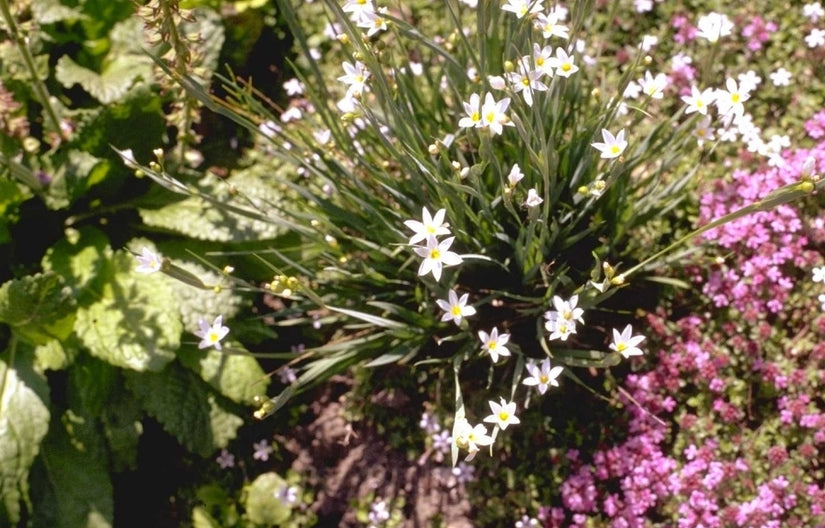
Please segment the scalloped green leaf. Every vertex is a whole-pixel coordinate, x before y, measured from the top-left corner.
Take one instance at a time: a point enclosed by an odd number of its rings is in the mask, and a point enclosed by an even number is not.
[[[152,59],[140,50],[143,40],[142,21],[136,17],[120,22],[114,26],[110,35],[111,47],[100,73],[78,64],[66,54],[59,58],[55,67],[55,77],[65,88],[72,88],[76,83],[103,104],[108,104],[121,100],[138,79],[152,79]]]
[[[85,445],[73,438],[61,424],[53,422],[51,429],[44,443],[41,457],[42,463],[37,465],[32,473],[32,479],[38,494],[34,499],[34,525],[55,528],[110,528],[113,522],[114,510],[113,488],[108,474],[105,459],[95,454],[94,450],[90,451],[84,450]],[[84,432],[88,434],[96,434],[94,428],[88,426]],[[95,441],[99,443],[103,441],[98,437]]]
[[[46,344],[52,339],[65,339],[69,334],[70,330],[68,322],[76,304],[71,288],[66,285],[62,277],[52,272],[46,272],[9,281],[0,286],[0,322],[5,322],[14,328],[18,335],[35,344]]]
[[[285,231],[275,223],[250,218],[234,213],[196,197],[192,197],[155,209],[140,209],[141,219],[148,225],[179,233],[202,240],[229,242],[256,241],[275,238]],[[262,164],[245,170],[238,171],[225,181],[210,173],[203,177],[198,183],[198,187],[201,191],[226,204],[254,211],[260,214],[280,214],[277,209],[283,194],[272,182],[270,169]],[[230,193],[230,185],[237,191]]]
[[[210,456],[215,450],[226,446],[237,435],[237,430],[243,422],[241,418],[224,409],[216,396],[195,374],[177,363],[173,363],[161,372],[140,374],[129,372],[124,373],[128,387],[134,394],[148,414],[154,418],[187,449],[204,457]]]
[[[88,287],[92,282],[104,269],[107,257],[109,241],[103,232],[93,227],[84,227],[80,230],[72,229],[67,229],[64,237],[47,251],[41,262],[44,271],[52,271],[61,276],[72,289],[75,297],[81,303],[89,297],[94,296],[94,292],[88,291]]]
[[[256,524],[267,526],[280,525],[290,518],[291,510],[277,498],[277,493],[286,483],[284,479],[274,472],[268,472],[260,475],[248,486],[245,498],[245,507],[247,515],[250,521]]]
[[[213,388],[236,403],[245,404],[253,404],[255,396],[265,396],[269,383],[269,379],[255,358],[244,351],[233,345],[231,352],[224,352],[213,349],[199,350],[192,347],[187,347],[180,349],[178,357],[182,364],[196,373]]]
[[[98,294],[100,300],[78,310],[74,328],[78,337],[93,355],[113,365],[138,371],[159,370],[172,360],[179,345],[182,327],[175,295],[165,278],[159,274],[142,275],[134,272],[135,260],[133,256],[123,251],[117,251],[106,263],[108,279]]]
[[[29,470],[40,450],[41,442],[49,428],[50,413],[34,385],[43,382],[14,368],[9,368],[5,362],[0,361],[0,501],[0,525],[14,525],[21,519],[21,502],[29,504]]]

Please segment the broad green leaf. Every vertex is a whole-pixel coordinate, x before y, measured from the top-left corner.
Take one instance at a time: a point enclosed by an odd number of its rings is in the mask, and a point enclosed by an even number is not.
[[[283,478],[273,472],[268,472],[258,476],[247,488],[245,498],[245,507],[247,515],[250,521],[256,524],[267,526],[280,525],[290,518],[291,509],[284,505],[276,496],[278,492],[286,483]]]
[[[148,225],[162,228],[202,240],[235,242],[275,238],[284,232],[276,223],[245,217],[209,203],[197,197],[193,197],[156,209],[140,209],[141,219]],[[267,172],[268,168],[263,164],[235,173],[226,182],[208,173],[198,184],[200,190],[222,202],[265,215],[270,212],[275,215],[281,215],[276,208],[280,202],[283,192],[272,183],[273,179]],[[236,191],[230,192],[230,184]]]
[[[70,287],[66,286],[62,277],[52,272],[46,272],[7,282],[0,287],[0,322],[5,322],[14,328],[22,337],[35,344],[47,344],[52,338],[65,339],[68,335],[65,317],[70,315],[75,306],[75,301]]]
[[[44,442],[40,462],[32,472],[32,479],[38,496],[34,498],[34,526],[47,526],[51,528],[111,528],[114,510],[113,489],[108,473],[105,459],[86,449],[86,444],[78,442],[76,437],[72,437],[60,423],[53,421],[48,435]],[[85,430],[91,434],[95,429],[90,427]]]
[[[91,354],[113,365],[138,371],[159,370],[174,358],[174,351],[179,347],[182,328],[175,296],[165,277],[158,274],[143,275],[132,271],[136,264],[134,257],[123,251],[118,251],[107,261],[106,270],[109,279],[98,294],[100,300],[89,306],[78,309],[75,331],[81,341],[89,350]]]
[[[21,518],[21,502],[29,504],[28,487],[29,470],[40,449],[41,441],[48,431],[50,414],[48,408],[32,386],[36,379],[26,383],[31,376],[24,376],[17,370],[0,361],[0,502],[0,525],[16,525]]]
[[[233,346],[231,352],[222,352],[214,349],[200,350],[190,347],[185,347],[180,350],[178,356],[182,364],[195,372],[205,381],[222,394],[237,403],[244,404],[252,404],[256,396],[264,396],[270,381],[256,359],[243,350]]]
[[[139,404],[126,389],[119,385],[112,395],[101,417],[101,421],[103,425],[103,432],[109,448],[112,471],[119,472],[136,469],[137,465],[138,444],[143,431],[142,421],[144,414]]]
[[[53,170],[53,178],[49,186],[45,199],[49,207],[53,209],[65,208],[86,194],[89,188],[103,178],[108,170],[108,163],[90,153],[78,150],[70,150],[63,156],[55,156],[51,161],[56,165]]]
[[[42,266],[45,271],[52,271],[61,276],[72,289],[79,302],[83,303],[86,297],[95,295],[86,289],[103,269],[105,265],[108,246],[108,240],[102,232],[92,227],[85,227],[79,230],[73,229],[67,229],[64,237],[47,251],[42,260]]]
[[[191,451],[205,457],[210,456],[215,450],[226,446],[235,435],[243,420],[224,409],[215,394],[194,374],[176,363],[172,363],[159,373],[144,373],[124,372],[129,389],[133,392],[145,410],[161,424],[165,430],[177,438],[182,445]]]
[[[23,192],[17,182],[11,179],[0,177],[0,244],[6,244],[10,239],[9,226],[17,222],[17,207],[28,197]],[[0,169],[3,169],[2,160],[2,156],[0,156]]]
[[[137,16],[120,22],[113,27],[111,34],[111,47],[100,72],[93,71],[78,64],[67,55],[60,57],[55,67],[55,77],[65,88],[72,88],[76,83],[102,103],[108,104],[121,100],[138,79],[148,80],[152,78],[152,61],[140,48],[143,41],[142,22]]]
[[[70,365],[77,354],[77,350],[66,344],[61,343],[61,341],[56,339],[51,339],[44,344],[36,346],[34,350],[34,365],[36,370],[40,372],[47,370],[61,370],[66,368]]]

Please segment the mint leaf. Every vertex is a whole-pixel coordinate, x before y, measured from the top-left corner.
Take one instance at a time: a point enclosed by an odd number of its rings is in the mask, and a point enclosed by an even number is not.
[[[178,356],[182,364],[196,373],[217,391],[237,403],[244,404],[252,404],[256,396],[264,396],[270,381],[256,359],[233,345],[231,353],[225,353],[213,349],[199,350],[192,347],[185,347],[180,350]]]
[[[21,517],[21,502],[28,503],[28,479],[30,466],[40,450],[40,444],[49,427],[49,410],[32,386],[38,379],[30,380],[32,372],[27,377],[0,360],[0,501],[0,525],[16,525]]]
[[[280,525],[289,518],[291,510],[276,497],[277,492],[286,484],[283,478],[273,472],[269,472],[260,475],[250,484],[247,490],[245,505],[247,516],[252,523],[268,526]]]
[[[132,391],[147,413],[154,418],[187,449],[204,457],[210,456],[216,449],[226,446],[235,435],[243,420],[239,417],[223,409],[216,396],[195,374],[183,368],[177,363],[171,363],[162,372],[138,374],[133,372],[124,372],[128,388]]]
[[[83,446],[71,438],[61,423],[55,420],[43,445],[41,456],[42,464],[37,464],[32,472],[33,489],[37,490],[38,495],[34,499],[34,525],[55,528],[111,528],[114,509],[113,490],[107,470],[105,459],[90,452],[81,450]],[[87,426],[84,431],[88,434],[95,430]]]
[[[42,266],[45,271],[53,271],[65,279],[66,284],[72,288],[75,297],[81,303],[96,296],[88,287],[104,269],[107,257],[110,253],[107,236],[97,229],[92,227],[85,227],[79,230],[68,228],[65,237],[48,249],[42,260]]]
[[[9,324],[22,337],[33,344],[46,344],[52,339],[64,339],[69,336],[70,326],[65,318],[71,314],[76,305],[71,289],[65,285],[63,278],[53,272],[47,272],[9,281],[0,286],[0,321]]]
[[[74,329],[80,340],[89,350],[91,354],[115,366],[141,371],[162,369],[164,365],[174,358],[174,351],[179,347],[182,328],[176,300],[165,278],[161,274],[142,275],[133,271],[136,264],[134,257],[123,251],[117,251],[106,263],[107,280],[98,296],[100,300],[78,310]]]

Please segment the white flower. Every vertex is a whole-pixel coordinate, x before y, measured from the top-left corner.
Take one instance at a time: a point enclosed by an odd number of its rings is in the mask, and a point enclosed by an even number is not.
[[[502,6],[501,9],[516,14],[517,18],[522,18],[526,15],[541,12],[543,8],[542,4],[543,0],[507,0],[507,3]]]
[[[737,78],[739,85],[740,90],[744,92],[750,92],[757,88],[757,87],[763,80],[752,70],[748,70],[747,72],[739,74]]]
[[[825,310],[825,294],[821,294],[818,296],[818,300],[821,304],[821,308],[824,312]]]
[[[375,9],[372,0],[349,0],[341,7],[344,12],[351,13],[351,18],[354,22],[358,23],[364,20],[366,15],[370,13],[374,13]]]
[[[542,31],[543,37],[548,39],[554,36],[564,39],[570,38],[568,34],[569,30],[565,25],[561,24],[559,16],[555,13],[546,14],[542,13],[539,13],[535,22],[535,27]]]
[[[501,134],[503,131],[503,126],[514,126],[505,113],[510,103],[510,98],[505,98],[496,102],[491,93],[487,93],[481,109],[481,117],[483,125],[487,127],[495,134]]]
[[[446,209],[439,209],[434,216],[431,216],[427,208],[423,206],[422,211],[422,222],[415,220],[408,220],[403,223],[416,233],[410,238],[409,243],[411,245],[415,244],[431,236],[436,237],[440,235],[446,235],[450,233],[444,222],[444,218],[446,213]]]
[[[700,17],[697,23],[697,30],[696,37],[704,38],[713,43],[717,42],[720,38],[731,34],[734,25],[726,15],[712,12]]]
[[[291,78],[282,85],[285,91],[288,96],[293,96],[300,95],[304,93],[304,87],[302,83],[296,78]]]
[[[573,57],[569,55],[563,48],[560,47],[556,49],[556,56],[548,59],[548,63],[555,69],[555,74],[564,77],[568,77],[577,72],[579,69],[574,63]]]
[[[524,175],[520,168],[518,164],[514,164],[510,172],[507,177],[509,186],[512,188],[516,186],[518,182],[524,178]]]
[[[506,402],[503,397],[500,400],[500,404],[493,401],[488,401],[492,414],[483,419],[484,422],[496,424],[500,429],[505,430],[509,425],[520,423],[520,419],[515,416],[516,408],[515,402]]]
[[[414,248],[415,252],[424,259],[421,264],[418,271],[418,276],[423,276],[431,272],[436,281],[439,281],[443,266],[450,266],[457,265],[463,262],[462,258],[457,254],[448,250],[456,237],[450,237],[439,243],[435,236],[428,236],[426,240],[426,247],[418,247]]]
[[[814,267],[812,271],[812,280],[816,283],[821,282],[825,282],[825,266],[820,267]]]
[[[693,131],[693,135],[697,138],[697,142],[701,147],[705,141],[712,141],[715,139],[713,127],[711,128],[711,116],[705,116],[701,121],[696,124],[696,127]]]
[[[789,71],[782,67],[773,72],[769,74],[769,76],[773,85],[778,87],[783,86],[789,86],[791,82],[792,75]]]
[[[726,79],[726,86],[727,90],[720,89],[716,91],[716,96],[714,101],[719,111],[720,115],[724,116],[730,113],[735,117],[744,115],[744,102],[748,100],[750,96],[747,92],[738,87],[737,82],[731,78]]]
[[[363,94],[366,84],[365,84],[370,75],[364,64],[357,60],[354,65],[348,62],[344,62],[342,66],[346,74],[338,78],[338,80],[348,85],[347,93],[347,97],[351,98],[355,96],[359,97]]]
[[[161,270],[163,266],[163,258],[158,254],[150,250],[144,246],[141,250],[141,255],[135,257],[138,262],[138,266],[135,268],[135,272],[147,274],[156,272]]]
[[[455,290],[450,289],[448,295],[448,300],[438,299],[436,302],[441,309],[446,312],[442,315],[441,321],[453,320],[457,326],[461,323],[462,318],[474,315],[477,310],[472,306],[467,305],[469,294],[465,293],[459,299]]]
[[[457,419],[453,430],[453,440],[458,448],[469,451],[465,461],[471,461],[479,450],[479,446],[487,446],[493,444],[493,438],[487,434],[486,428],[483,424],[479,424],[473,427],[465,418]]]
[[[467,115],[459,121],[459,127],[466,128],[482,127],[483,125],[481,118],[481,107],[480,96],[477,94],[471,94],[469,101],[462,104]]]
[[[560,386],[557,380],[564,368],[560,366],[551,367],[550,359],[546,358],[542,362],[540,367],[532,362],[528,363],[526,367],[531,376],[524,379],[522,383],[529,386],[535,386],[540,394],[544,395],[549,386]]]
[[[532,208],[536,207],[541,204],[544,200],[540,197],[535,188],[528,189],[528,195],[525,204],[527,207]]]
[[[655,77],[648,71],[646,70],[644,78],[639,81],[640,86],[646,95],[653,99],[662,99],[664,90],[667,86],[667,77],[662,73],[658,73]]]
[[[691,95],[687,96],[682,96],[681,100],[688,105],[685,111],[686,114],[697,112],[703,115],[707,115],[707,107],[714,102],[716,92],[713,88],[708,88],[701,92],[695,85],[691,87]]]
[[[542,70],[528,70],[525,64],[525,59],[520,64],[519,71],[515,72],[511,72],[507,74],[507,78],[515,94],[521,92],[528,106],[533,106],[533,91],[545,91],[549,88],[539,80],[543,75]]]
[[[570,335],[576,333],[576,323],[574,322],[559,316],[558,312],[553,311],[549,311],[545,313],[546,322],[545,325],[546,330],[551,334],[548,337],[549,340],[559,339],[565,342]]]
[[[484,331],[479,331],[478,335],[482,343],[482,352],[486,352],[489,353],[493,363],[497,363],[499,356],[510,356],[510,352],[506,345],[510,338],[510,334],[506,333],[499,334],[496,326],[494,327],[489,335]]]
[[[552,64],[550,60],[553,55],[553,48],[549,45],[542,48],[537,43],[533,43],[533,49],[532,58],[535,69],[541,72],[542,74],[552,78],[555,73]]]
[[[815,23],[821,18],[825,15],[825,11],[819,1],[813,3],[805,4],[803,7],[803,15],[808,18]]]
[[[619,353],[626,358],[643,354],[643,351],[637,347],[645,338],[644,336],[632,336],[633,328],[629,323],[620,334],[616,329],[612,329],[613,335],[613,343],[610,344],[609,348]]]
[[[203,318],[199,318],[199,330],[193,333],[197,336],[201,338],[198,348],[203,349],[211,346],[218,350],[222,349],[220,341],[228,334],[229,328],[222,325],[222,315],[218,315],[210,326]]]
[[[659,41],[658,37],[654,35],[644,35],[641,42],[640,47],[643,52],[648,53]]]
[[[365,12],[357,22],[357,27],[367,29],[366,36],[371,37],[381,31],[385,31],[388,29],[387,20],[382,15],[387,13],[387,7],[381,7],[375,12]]]
[[[627,146],[627,142],[625,139],[625,130],[623,129],[615,136],[606,129],[602,129],[601,133],[602,133],[603,142],[591,143],[592,146],[601,152],[601,159],[611,159],[619,157],[623,153]]]
[[[803,164],[800,173],[800,179],[805,180],[811,180],[816,181],[819,179],[819,175],[816,172],[816,159],[812,156],[808,155]]]
[[[809,48],[813,48],[825,45],[825,30],[816,28],[814,28],[804,39]]]

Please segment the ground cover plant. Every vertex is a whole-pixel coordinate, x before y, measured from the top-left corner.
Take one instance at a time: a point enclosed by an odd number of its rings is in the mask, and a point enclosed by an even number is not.
[[[380,484],[391,475],[376,475],[373,490],[359,486],[331,511],[328,484],[308,470],[292,440],[325,422],[307,422],[308,411],[337,422],[340,445],[358,447],[358,431],[400,456],[374,463],[425,467],[436,483],[434,496],[464,497],[474,508],[465,517],[480,525],[611,526],[806,526],[821,523],[822,476],[815,464],[820,437],[818,325],[812,293],[822,279],[817,189],[822,166],[822,7],[722,10],[706,2],[441,2],[181,3],[159,0],[146,5],[40,2],[10,7],[1,0],[7,35],[3,79],[7,94],[3,155],[6,244],[12,252],[0,298],[4,329],[2,426],[12,432],[3,441],[2,516],[13,524],[118,524],[118,475],[138,468],[143,431],[157,426],[178,442],[191,465],[211,461],[174,493],[183,504],[162,522],[201,526],[352,524],[395,527],[414,517],[454,525],[445,510],[419,514],[417,493]],[[295,78],[280,80],[290,98],[275,104],[260,80],[219,68],[252,20],[282,27],[296,47],[288,66]],[[60,212],[52,240],[35,249],[19,240],[31,202]],[[217,115],[221,128],[248,143],[229,164],[203,121]],[[89,456],[96,460],[85,496],[62,483]],[[118,210],[137,214],[126,232],[106,228]],[[347,388],[336,403],[328,395],[343,377]],[[256,439],[251,455],[232,438]],[[137,142],[124,126],[148,132]]]

